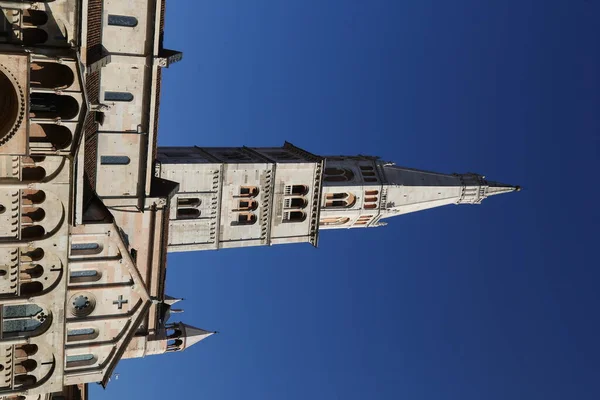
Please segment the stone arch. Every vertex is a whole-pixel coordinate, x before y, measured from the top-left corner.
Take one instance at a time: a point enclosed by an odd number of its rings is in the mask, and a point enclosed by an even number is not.
[[[32,93],[30,98],[31,104],[30,111],[31,117],[36,118],[56,119],[58,118],[66,120],[74,119],[79,114],[79,104],[77,100],[71,96],[67,95],[60,95],[53,93]]]
[[[40,222],[45,218],[46,214],[44,208],[34,207],[23,207],[21,219],[21,223],[29,224],[33,223]]]
[[[49,124],[42,124],[32,123],[30,127],[30,143],[48,143],[52,146],[52,150],[61,150],[66,148],[72,143],[72,133],[70,129],[63,125]]]
[[[38,26],[45,25],[48,21],[48,15],[45,11],[27,9],[23,11],[23,16],[22,21],[25,26]]]
[[[39,166],[27,166],[22,168],[22,181],[30,181],[39,182],[43,180],[46,176],[46,172],[44,168]]]
[[[22,30],[22,39],[23,43],[27,46],[32,46],[41,44],[45,43],[48,39],[48,34],[45,30],[38,28],[27,28]]]
[[[36,88],[65,89],[71,86],[74,82],[75,76],[71,68],[66,65],[52,62],[38,62],[40,61],[31,63],[30,70],[30,83],[32,87]]]

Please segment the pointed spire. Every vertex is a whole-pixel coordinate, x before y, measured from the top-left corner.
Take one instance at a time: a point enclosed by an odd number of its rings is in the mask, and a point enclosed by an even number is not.
[[[521,190],[521,186],[514,186],[497,182],[491,181],[487,181],[488,187],[486,195],[489,197],[489,196],[517,191],[517,192]]]
[[[182,349],[188,348],[189,347],[218,332],[215,331],[207,331],[203,329],[180,323],[180,327],[183,332],[182,338],[184,342]]]

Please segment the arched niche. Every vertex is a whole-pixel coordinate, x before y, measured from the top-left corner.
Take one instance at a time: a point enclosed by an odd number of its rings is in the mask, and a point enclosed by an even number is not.
[[[48,15],[45,11],[27,9],[23,11],[23,16],[22,21],[24,26],[38,26],[45,25],[48,21]]]
[[[45,43],[48,39],[48,34],[45,30],[38,28],[26,28],[22,30],[22,39],[23,43],[27,46],[32,46],[41,44]]]
[[[60,89],[65,89],[71,86],[74,82],[75,76],[71,68],[67,65],[51,62],[41,62],[32,62],[30,68],[30,83],[32,87],[37,88]]]
[[[30,127],[30,143],[48,143],[52,146],[52,150],[61,150],[67,148],[71,144],[73,136],[70,129],[63,125],[49,124],[42,124],[32,123]]]
[[[59,119],[70,120],[76,118],[79,112],[79,104],[77,100],[71,96],[67,95],[60,95],[53,93],[37,93],[33,92],[30,97],[30,111],[31,117],[36,118]]]

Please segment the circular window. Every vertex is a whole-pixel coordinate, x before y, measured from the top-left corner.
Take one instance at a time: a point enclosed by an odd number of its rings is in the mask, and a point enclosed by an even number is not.
[[[21,91],[18,87],[15,79],[10,72],[9,72],[0,67],[0,144],[11,137],[19,126],[22,119],[24,110],[22,106]]]
[[[3,214],[6,210],[6,209],[1,203],[0,205],[0,214]]]
[[[92,294],[87,292],[85,293],[79,293],[71,297],[69,303],[71,312],[74,316],[81,317],[89,315],[94,309],[96,304],[96,300]]]

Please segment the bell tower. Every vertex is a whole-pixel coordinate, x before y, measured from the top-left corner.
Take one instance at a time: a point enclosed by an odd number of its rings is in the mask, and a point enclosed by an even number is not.
[[[323,185],[320,216],[320,229],[375,227],[385,225],[383,219],[399,215],[451,204],[479,204],[489,196],[521,190],[519,186],[514,186],[486,180],[484,176],[472,173],[460,174],[445,174],[400,167],[390,162],[381,161],[378,157],[360,156],[326,157],[323,178]]]
[[[316,244],[318,228],[318,217],[323,159],[285,142],[283,147],[267,148],[236,147],[232,148],[168,147],[158,149],[155,176],[179,183],[178,191],[171,200],[170,208],[168,252],[217,249],[302,242]]]
[[[286,142],[282,148],[223,148],[171,147],[159,148],[155,172],[156,177],[180,183],[178,190],[171,200],[169,226],[169,251],[188,251],[291,243],[308,242],[316,246],[319,229],[358,228],[385,226],[384,218],[451,204],[479,204],[489,196],[521,190],[519,187],[486,180],[484,176],[472,173],[460,174],[446,174],[400,167],[372,156],[337,156],[319,157]]]

